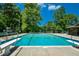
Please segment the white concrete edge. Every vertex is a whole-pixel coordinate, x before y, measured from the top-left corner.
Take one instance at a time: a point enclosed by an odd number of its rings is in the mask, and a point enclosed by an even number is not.
[[[22,47],[28,47],[26,48],[31,47],[40,47],[44,48],[55,47],[73,47],[70,45],[68,46],[19,46]]]
[[[67,41],[72,43],[75,44],[79,45],[79,43],[71,40],[67,40]]]

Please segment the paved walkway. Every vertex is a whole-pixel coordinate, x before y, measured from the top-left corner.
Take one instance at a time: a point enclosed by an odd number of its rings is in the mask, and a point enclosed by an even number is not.
[[[53,35],[56,35],[68,38],[73,38],[71,39],[78,40],[79,42],[79,36],[75,36],[62,33],[53,33]],[[52,34],[51,33],[51,35],[52,35]]]
[[[21,36],[27,33],[21,33],[23,34],[14,35],[8,36],[0,37],[0,41],[3,41],[8,40],[12,38],[14,38],[18,36]]]
[[[69,46],[65,47],[46,47],[48,48],[44,47],[19,47],[15,52],[10,55],[12,56],[79,56],[79,49],[74,48],[70,46],[68,47]]]

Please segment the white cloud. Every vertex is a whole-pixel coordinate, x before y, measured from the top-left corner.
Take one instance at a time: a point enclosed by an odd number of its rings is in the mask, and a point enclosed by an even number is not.
[[[56,5],[58,6],[54,5],[49,5],[48,8],[50,10],[56,10],[60,8],[62,6],[60,5]]]
[[[46,6],[44,3],[39,3],[37,4],[43,8],[43,7],[47,7]]]
[[[58,9],[62,6],[60,5],[59,5],[55,8]]]

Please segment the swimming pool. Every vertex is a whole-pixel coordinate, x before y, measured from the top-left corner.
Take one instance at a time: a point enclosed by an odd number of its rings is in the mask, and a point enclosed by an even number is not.
[[[70,39],[66,38],[65,38],[53,35],[49,34],[27,34],[21,37],[21,40],[18,41],[13,44],[15,46],[69,46],[74,44],[67,41],[68,40]]]

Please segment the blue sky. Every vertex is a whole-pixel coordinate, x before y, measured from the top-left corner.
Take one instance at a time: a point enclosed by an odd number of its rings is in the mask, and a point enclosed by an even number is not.
[[[60,8],[62,5],[65,9],[66,13],[74,14],[78,16],[79,16],[79,4],[77,3],[52,3],[48,4],[40,3],[39,5],[39,3],[37,4],[41,7],[40,10],[40,15],[42,16],[42,20],[40,21],[41,25],[45,25],[48,21],[53,21],[54,20],[53,15],[53,14],[55,10]],[[21,11],[24,10],[24,5],[20,3],[16,5],[20,8]]]

